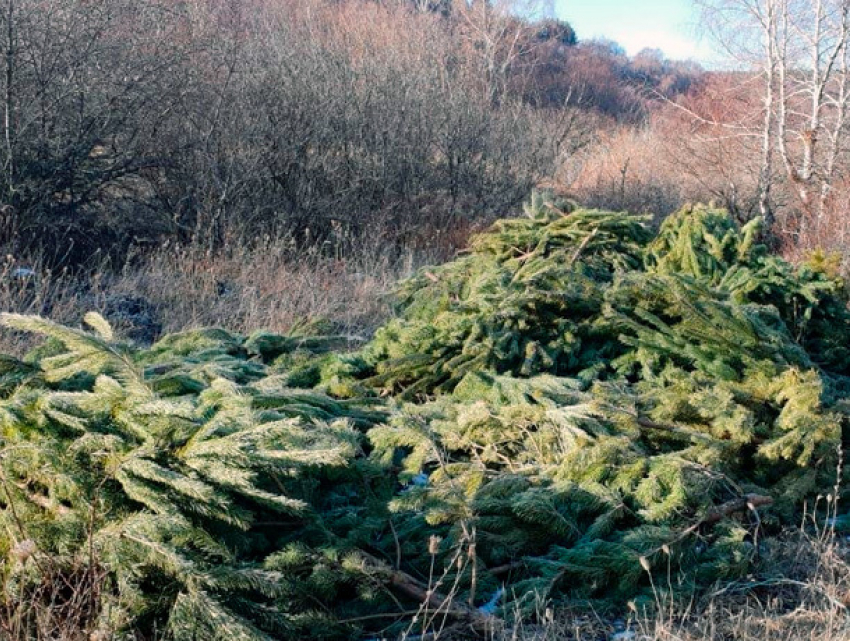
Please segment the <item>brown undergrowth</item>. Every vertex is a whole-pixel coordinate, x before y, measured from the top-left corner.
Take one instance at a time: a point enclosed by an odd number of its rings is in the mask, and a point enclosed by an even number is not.
[[[423,603],[399,641],[458,641],[468,639],[495,641],[840,641],[850,638],[850,552],[846,538],[830,530],[810,533],[800,529],[773,540],[768,546],[757,574],[741,581],[717,586],[713,592],[689,600],[669,597],[668,586],[656,585],[656,602],[651,611],[626,610],[619,618],[586,610],[572,611],[541,602],[532,616],[515,617],[511,624],[500,624],[487,632],[474,635],[452,624],[443,612],[454,607],[452,585],[443,585],[439,572],[433,575],[430,595],[443,589],[447,598]],[[17,562],[43,564],[56,570],[45,572],[43,583],[25,594],[17,594],[15,586],[3,582],[0,598],[0,638],[10,641],[103,641],[120,638],[113,631],[91,626],[101,609],[100,596],[108,588],[106,576],[91,559],[80,559],[71,572],[57,567],[53,560],[21,544],[9,551]],[[164,632],[156,641],[169,639]]]
[[[799,529],[774,540],[767,549],[758,574],[738,582],[720,586],[708,594],[688,600],[670,600],[664,585],[657,586],[656,604],[652,611],[625,610],[619,617],[582,610],[572,611],[540,602],[534,614],[476,635],[453,625],[440,611],[452,605],[450,600],[436,609],[425,605],[416,613],[411,612],[411,624],[398,641],[645,641],[842,641],[850,639],[850,550],[845,539],[832,532],[809,534]],[[87,567],[87,560],[82,560],[74,573],[48,572],[44,583],[34,592],[24,595],[10,594],[14,586],[2,585],[4,608],[0,609],[0,638],[10,641],[101,641],[120,638],[111,631],[90,627],[100,607],[98,597],[106,587],[105,574]],[[451,586],[440,585],[439,573],[434,575],[434,584],[451,598]],[[168,641],[165,633],[145,641]],[[51,559],[33,559],[51,566]],[[16,548],[12,553],[19,555],[27,553]]]
[[[380,237],[358,242],[357,247],[323,246],[303,250],[293,239],[268,237],[248,242],[234,241],[212,251],[198,244],[172,245],[130,253],[122,266],[94,258],[85,271],[52,270],[38,256],[25,258],[7,255],[0,260],[0,311],[42,315],[66,324],[78,324],[86,311],[103,311],[118,330],[133,339],[141,308],[150,327],[141,340],[151,340],[158,334],[209,326],[222,326],[245,334],[258,328],[284,333],[303,321],[323,319],[331,323],[336,331],[350,335],[355,342],[367,338],[389,315],[388,294],[398,280],[411,274],[419,266],[448,259],[454,251],[454,243],[411,248],[382,243]],[[0,339],[0,352],[20,355],[30,347],[29,337],[4,332]],[[139,309],[127,311],[128,304]]]
[[[572,611],[543,602],[539,603],[533,616],[517,617],[511,624],[500,624],[486,636],[489,641],[850,641],[850,549],[847,538],[830,530],[813,532],[793,529],[769,543],[756,573],[743,580],[719,586],[707,594],[690,598],[670,597],[675,577],[670,577],[670,586],[656,585],[656,605],[650,610],[628,609],[619,616],[584,610]],[[412,626],[405,641],[456,641],[482,638],[456,628],[446,627],[440,615],[432,613],[429,620],[431,628],[423,633],[421,626]]]

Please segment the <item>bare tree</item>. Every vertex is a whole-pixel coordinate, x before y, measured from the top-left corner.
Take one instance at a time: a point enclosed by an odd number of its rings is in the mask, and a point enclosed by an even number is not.
[[[534,46],[534,39],[528,36],[534,31],[533,19],[551,14],[550,4],[537,0],[461,0],[452,4],[454,14],[461,26],[461,32],[469,44],[474,57],[478,59],[484,93],[489,102],[495,106],[504,91],[511,72],[516,72],[523,58],[527,58],[530,48]]]
[[[427,3],[303,0],[0,0],[0,45],[5,67],[0,73],[0,203],[13,212],[18,236],[57,247],[75,246],[80,259],[98,247],[157,242],[164,234],[221,245],[234,234],[291,233],[294,237],[325,240],[334,234],[348,239],[375,227],[394,235],[429,233],[468,213],[493,213],[517,205],[535,183],[551,176],[558,161],[585,142],[586,128],[575,110],[529,100],[522,84],[526,67],[537,63],[527,52],[542,41],[529,13],[483,0]],[[0,245],[14,245],[8,226],[0,228]]]
[[[768,223],[774,223],[774,191],[778,186],[795,197],[802,227],[823,216],[834,182],[845,172],[848,147],[847,109],[850,98],[850,52],[847,47],[850,34],[850,3],[846,0],[700,0],[704,13],[704,22],[737,67],[747,72],[741,74],[742,81],[761,92],[761,117],[723,125],[743,136],[757,137],[760,141],[759,208]]]
[[[3,143],[0,153],[3,202],[18,212],[20,230],[41,230],[33,234],[46,241],[87,252],[98,245],[92,217],[112,214],[112,219],[102,217],[100,232],[121,233],[115,214],[117,201],[131,199],[141,186],[141,173],[162,163],[164,157],[157,132],[179,102],[186,86],[185,63],[191,45],[182,34],[188,31],[186,15],[155,0],[119,0],[84,2],[77,0],[5,0],[0,16],[4,55],[4,71],[0,76],[0,94],[3,98]]]

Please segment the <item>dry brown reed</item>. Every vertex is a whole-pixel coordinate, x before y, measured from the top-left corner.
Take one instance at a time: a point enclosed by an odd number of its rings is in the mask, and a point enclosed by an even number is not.
[[[0,261],[0,311],[43,315],[64,323],[77,324],[88,310],[105,311],[115,299],[128,298],[144,301],[165,333],[206,326],[220,326],[244,334],[260,328],[283,333],[305,320],[325,319],[334,325],[334,330],[365,339],[390,314],[390,295],[396,283],[420,266],[449,258],[454,244],[419,244],[416,248],[383,243],[380,235],[361,241],[307,247],[290,237],[266,237],[249,240],[237,238],[213,250],[196,243],[133,250],[119,266],[103,259],[82,272],[52,271],[38,257],[22,259],[8,255]],[[25,336],[3,331],[0,335],[0,352],[21,354],[31,345]]]

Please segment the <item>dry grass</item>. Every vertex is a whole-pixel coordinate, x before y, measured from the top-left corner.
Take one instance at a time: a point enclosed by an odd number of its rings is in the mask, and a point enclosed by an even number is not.
[[[541,623],[520,625],[503,630],[493,636],[494,641],[850,641],[850,550],[846,541],[830,531],[810,535],[797,531],[770,542],[760,565],[759,576],[721,586],[711,593],[691,601],[674,601],[667,597],[663,586],[657,586],[654,611],[628,612],[621,620],[598,616],[558,614],[542,609]]]
[[[839,537],[830,530],[810,535],[798,529],[764,543],[764,555],[754,576],[717,587],[714,591],[694,599],[670,598],[663,585],[655,585],[655,606],[649,609],[625,611],[621,617],[556,608],[543,601],[537,604],[536,615],[501,627],[483,636],[470,636],[442,613],[451,608],[451,600],[436,610],[423,605],[403,636],[388,641],[850,641],[850,548],[846,537]],[[39,562],[47,564],[43,583],[25,595],[18,594],[14,586],[0,584],[0,639],[11,641],[104,641],[117,638],[113,632],[95,625],[106,574],[83,558],[71,571],[54,568],[52,559],[42,556]],[[445,576],[434,575],[432,586],[452,598],[457,585],[442,585]],[[169,636],[156,634],[155,639],[167,640]],[[465,554],[455,556],[451,565]]]
[[[88,564],[78,564],[73,568],[57,568],[50,558],[43,556],[39,561],[39,571],[43,573],[42,582],[20,593],[20,587],[4,583],[0,592],[0,639],[11,641],[107,641],[111,636],[100,637],[94,628],[94,624],[103,604],[101,600],[102,589],[106,582],[106,573],[102,568]]]
[[[301,320],[317,318],[329,319],[346,331],[355,332],[368,331],[386,316],[386,295],[397,280],[411,272],[419,262],[411,253],[397,260],[373,254],[353,257],[328,257],[315,253],[297,257],[291,249],[277,241],[267,241],[253,248],[225,249],[218,253],[205,252],[195,248],[165,247],[122,270],[119,277],[98,284],[96,297],[99,305],[110,295],[119,294],[139,296],[151,302],[160,312],[164,331],[169,332],[194,327],[215,325],[242,332],[263,328],[275,331],[285,331]]]
[[[0,311],[42,315],[64,323],[76,325],[88,310],[106,311],[112,302],[121,298],[143,300],[164,333],[205,326],[220,326],[243,334],[261,328],[283,333],[304,320],[325,319],[333,323],[335,330],[359,339],[367,337],[390,314],[389,296],[398,280],[411,274],[417,267],[447,259],[453,251],[451,246],[399,249],[381,245],[379,238],[358,244],[356,250],[330,246],[301,251],[290,238],[263,238],[250,243],[236,241],[212,252],[198,245],[166,245],[151,251],[132,253],[120,267],[101,262],[89,268],[87,275],[50,271],[39,258],[19,259],[7,255],[0,263]],[[21,354],[31,345],[25,336],[0,331],[0,352]]]
[[[12,312],[38,315],[55,318],[64,322],[75,322],[81,318],[85,305],[86,292],[79,279],[64,271],[58,272],[51,271],[38,256],[23,261],[7,254],[0,262],[0,312]],[[26,335],[0,330],[0,352],[20,355],[31,345],[31,340]]]
[[[675,576],[669,577],[665,586],[653,581],[654,604],[640,609],[634,606],[618,615],[602,614],[587,609],[572,611],[541,600],[531,609],[536,613],[531,617],[515,614],[510,622],[500,622],[485,638],[489,641],[850,641],[850,537],[839,536],[831,529],[820,529],[811,518],[805,527],[761,542],[762,557],[754,566],[754,574],[741,580],[720,585],[710,592],[689,598],[673,587],[678,583]],[[447,604],[423,617],[424,604],[401,641],[463,641],[483,638],[466,633],[462,626],[454,626],[445,613],[450,610],[454,592],[435,581],[432,587],[447,596]]]
[[[600,132],[596,143],[570,158],[560,167],[555,181],[586,206],[628,211],[640,214],[653,214],[656,221],[679,208],[688,199],[698,199],[696,190],[687,185],[679,166],[671,162],[665,153],[663,134],[651,128],[637,129],[625,128]]]

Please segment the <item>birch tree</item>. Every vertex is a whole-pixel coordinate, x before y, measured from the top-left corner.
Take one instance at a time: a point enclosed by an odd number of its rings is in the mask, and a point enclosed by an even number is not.
[[[850,97],[850,53],[847,46],[850,33],[850,0],[706,0],[700,2],[704,10],[704,23],[735,65],[744,71],[743,78],[760,92],[761,115],[749,121],[724,124],[760,140],[759,209],[768,224],[773,225],[776,206],[775,192],[779,187],[792,198],[800,231],[823,216],[834,185],[846,170],[848,143],[847,110]]]

